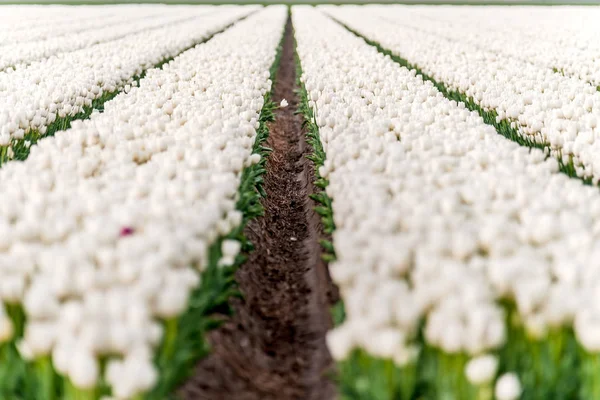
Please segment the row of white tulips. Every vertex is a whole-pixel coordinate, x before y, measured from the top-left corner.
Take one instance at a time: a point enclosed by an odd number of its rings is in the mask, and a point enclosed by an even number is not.
[[[185,8],[164,9],[161,7],[138,10],[132,8],[113,18],[101,20],[97,22],[86,22],[80,27],[77,20],[64,24],[65,29],[73,25],[74,32],[54,32],[51,28],[47,34],[52,35],[47,38],[35,38],[28,41],[9,44],[0,43],[0,71],[10,67],[14,69],[28,65],[37,60],[42,60],[51,56],[92,46],[99,43],[107,42],[140,32],[160,28],[172,24],[180,23],[205,14],[211,11],[211,7],[199,7],[192,6]],[[11,24],[6,24],[6,29],[12,33]]]
[[[71,35],[120,23],[124,23],[127,18],[134,19],[155,16],[174,11],[165,6],[161,7],[157,6],[152,7],[140,8],[133,6],[127,6],[120,8],[106,9],[83,7],[76,13],[64,11],[62,17],[57,22],[45,21],[32,21],[28,19],[33,10],[23,7],[17,7],[14,14],[4,15],[0,9],[0,19],[3,23],[0,29],[0,46],[37,41],[42,41],[67,35]],[[54,16],[55,19],[60,17]]]
[[[439,35],[457,41],[463,41],[485,50],[495,52],[504,57],[513,57],[543,67],[560,70],[564,73],[589,82],[596,86],[600,86],[600,44],[597,39],[600,34],[600,26],[596,23],[600,15],[600,9],[593,7],[517,7],[470,7],[466,9],[444,6],[439,8],[396,6],[390,7],[374,6],[370,10],[391,21]],[[493,13],[494,19],[488,18]]]
[[[472,385],[489,390],[497,374],[498,360],[491,354],[508,345],[512,338],[501,302],[508,301],[516,306],[515,316],[530,337],[540,341],[553,329],[573,327],[580,345],[591,354],[600,351],[600,309],[597,302],[600,285],[600,194],[597,189],[558,172],[558,162],[537,149],[530,150],[505,138],[462,104],[447,100],[431,83],[399,65],[315,9],[293,7],[293,19],[304,81],[327,158],[319,173],[330,181],[327,192],[332,199],[336,230],[332,237],[338,260],[329,265],[332,278],[340,288],[346,311],[346,321],[328,335],[329,348],[336,360],[346,360],[355,348],[407,368],[417,361],[422,344],[449,354],[466,354],[471,360],[464,372]],[[395,49],[402,45],[412,51],[406,53],[427,67],[461,72],[453,63],[460,53],[450,56],[449,43],[424,42],[418,34],[403,36],[404,30],[370,18],[368,14],[336,9],[330,13]],[[496,399],[514,400],[520,395],[519,381],[511,373],[497,380]],[[468,399],[466,392],[450,398],[438,392],[438,398]],[[420,344],[417,332],[422,321],[425,342]],[[500,97],[520,101],[505,93]],[[474,71],[472,81],[480,78]]]
[[[0,299],[6,304],[19,304],[27,315],[24,335],[17,345],[22,358],[34,360],[50,355],[53,367],[81,390],[94,387],[100,380],[99,359],[110,356],[104,378],[116,399],[129,399],[152,388],[157,379],[152,356],[163,335],[162,321],[172,320],[186,310],[188,297],[199,282],[198,270],[206,268],[208,247],[221,235],[225,235],[241,223],[242,214],[234,208],[243,168],[261,161],[252,151],[265,94],[270,90],[269,69],[273,62],[286,18],[286,8],[277,6],[264,9],[200,46],[184,53],[160,70],[154,69],[127,94],[121,94],[107,104],[104,113],[96,113],[88,120],[75,122],[73,128],[40,141],[25,162],[6,164],[0,171],[1,200],[0,207]],[[241,246],[238,241],[224,241],[220,265],[232,264]],[[0,305],[0,343],[12,340],[12,322]],[[239,9],[227,10],[228,19],[241,15]],[[216,16],[212,26],[224,24],[224,18]]]
[[[53,28],[62,32],[64,28],[59,25],[64,23],[71,22],[75,19],[80,21],[81,24],[92,23],[99,20],[116,17],[122,10],[126,12],[131,7],[126,5],[101,7],[94,7],[95,13],[91,15],[89,7],[76,7],[61,5],[32,5],[28,6],[18,5],[3,5],[0,9],[0,17],[1,27],[10,26],[11,30],[0,29],[1,44],[10,43],[17,41],[27,41],[34,38],[44,38],[52,35]],[[26,36],[22,39],[18,38],[20,33]]]
[[[34,130],[44,135],[49,125],[59,118],[74,116],[91,106],[93,101],[108,93],[123,89],[127,92],[135,76],[197,43],[242,17],[257,9],[256,7],[224,6],[215,13],[195,18],[185,22],[134,34],[115,40],[40,61],[26,68],[0,73],[0,147],[10,146],[12,139],[23,139],[29,131]]]
[[[562,158],[564,163],[573,162],[578,177],[590,178],[595,182],[600,181],[600,142],[595,141],[600,133],[600,94],[595,87],[577,78],[564,76],[548,68],[498,54],[473,45],[426,31],[427,26],[438,24],[430,20],[424,23],[426,29],[418,29],[390,21],[368,11],[354,7],[326,8],[330,14],[361,34],[404,59],[450,89],[470,97],[485,110],[494,110],[498,115],[498,121],[507,120],[522,136],[549,146],[554,156]]]

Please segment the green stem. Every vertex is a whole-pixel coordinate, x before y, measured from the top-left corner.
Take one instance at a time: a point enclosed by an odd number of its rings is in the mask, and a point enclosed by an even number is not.
[[[5,306],[6,311],[13,324],[14,332],[13,338],[19,338],[23,336],[24,327],[25,323],[25,314],[23,308],[18,304],[6,303]]]
[[[400,381],[400,391],[403,399],[410,400],[413,396],[417,382],[417,360],[413,364],[412,360],[410,363],[401,368]]]
[[[160,358],[163,360],[168,360],[172,356],[175,349],[175,343],[177,338],[178,330],[178,319],[175,317],[169,319],[165,321],[165,334],[164,345],[161,352]]]
[[[5,159],[8,147],[6,146],[0,146],[0,165],[1,165],[6,161]]]
[[[396,379],[394,365],[392,360],[385,360],[384,362],[384,366],[386,375],[386,379],[388,388],[387,387],[388,394],[392,399],[396,391],[395,377]]]
[[[69,379],[64,379],[64,395],[63,400],[96,400],[97,398],[96,388],[87,389],[83,389],[75,387]]]
[[[9,391],[6,387],[6,381],[7,381],[6,377],[10,372],[10,370],[8,362],[10,362],[8,352],[11,350],[9,349],[10,343],[5,343],[0,345],[0,397],[5,395]]]
[[[476,397],[477,400],[492,400],[493,398],[493,390],[490,384],[486,384],[477,388],[477,392]]]
[[[600,366],[600,359],[598,355],[591,355],[590,359],[592,367],[590,372],[593,372],[590,375],[588,380],[591,384],[591,395],[590,399],[600,399],[600,382],[595,376],[599,370]]]
[[[49,356],[45,356],[34,361],[34,370],[37,377],[38,387],[37,391],[38,399],[53,400],[55,399],[56,390],[55,385],[55,374],[50,357]]]

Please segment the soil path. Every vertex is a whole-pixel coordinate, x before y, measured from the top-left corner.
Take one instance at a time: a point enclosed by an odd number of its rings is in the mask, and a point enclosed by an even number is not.
[[[333,292],[326,266],[320,259],[320,229],[319,218],[313,211],[314,204],[308,197],[313,191],[313,165],[305,156],[310,152],[302,126],[303,116],[295,114],[299,100],[297,94],[293,32],[291,21],[287,21],[281,61],[276,77],[273,99],[278,105],[283,98],[289,102],[289,107],[276,110],[276,121],[271,124],[268,144],[273,150],[269,157],[264,186],[268,197],[263,201],[265,216],[249,224],[246,233],[256,248],[250,255],[248,262],[240,268],[236,277],[245,299],[233,301],[235,315],[220,328],[210,334],[211,355],[199,363],[195,376],[182,387],[180,394],[187,400],[329,400],[334,398],[334,388],[327,376],[331,366],[331,360],[325,345],[325,334],[331,323],[328,310],[332,300]]]

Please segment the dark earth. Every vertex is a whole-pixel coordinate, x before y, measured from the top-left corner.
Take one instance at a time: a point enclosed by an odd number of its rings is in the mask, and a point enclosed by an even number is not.
[[[268,196],[263,201],[265,216],[251,222],[246,229],[246,234],[256,248],[236,275],[243,298],[231,301],[235,312],[221,327],[210,334],[211,354],[199,362],[195,374],[179,391],[184,400],[322,400],[335,398],[335,387],[329,378],[332,371],[332,361],[325,344],[325,334],[332,324],[329,309],[336,297],[325,263],[320,258],[321,251],[318,241],[322,234],[318,215],[313,210],[315,204],[308,197],[313,191],[314,170],[312,163],[305,158],[311,151],[305,140],[302,115],[295,114],[298,104],[294,50],[293,28],[289,19],[286,26],[281,60],[273,88],[273,100],[277,105],[285,98],[290,106],[275,110],[275,121],[269,125],[270,135],[267,145],[273,149],[268,160],[264,184]]]

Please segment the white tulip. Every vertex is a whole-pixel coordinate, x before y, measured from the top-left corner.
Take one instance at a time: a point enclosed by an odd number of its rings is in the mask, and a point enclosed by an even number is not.
[[[498,367],[498,358],[492,355],[483,355],[469,360],[465,368],[465,373],[470,383],[477,386],[487,384],[494,380]]]
[[[97,383],[99,374],[99,367],[98,362],[91,353],[86,352],[84,349],[77,349],[73,353],[70,361],[69,370],[69,378],[76,387],[83,389],[89,389],[95,387]]]
[[[13,338],[14,332],[14,327],[12,321],[7,317],[0,314],[0,344],[5,343],[9,341]]]
[[[337,361],[341,361],[345,360],[353,349],[354,345],[354,341],[352,335],[352,331],[346,327],[338,327],[328,332],[326,338],[328,348],[331,353],[333,358]]]
[[[512,373],[506,373],[497,380],[495,388],[495,395],[498,400],[515,400],[519,398],[521,394],[522,390],[520,382],[516,374]]]
[[[241,249],[241,244],[239,241],[233,240],[224,240],[222,244],[222,251],[225,257],[234,257],[238,255]]]

